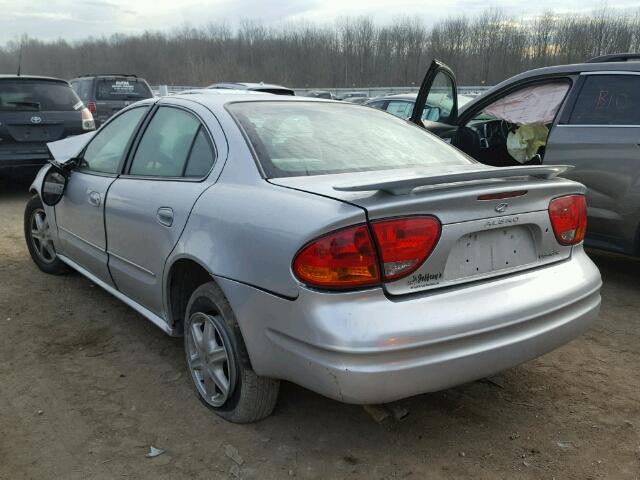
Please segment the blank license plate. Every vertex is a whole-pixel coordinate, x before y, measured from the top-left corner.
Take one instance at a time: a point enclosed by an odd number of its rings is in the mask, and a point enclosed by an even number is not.
[[[490,273],[533,263],[537,261],[536,247],[530,231],[527,227],[520,226],[470,233],[460,238],[453,247],[448,258],[444,274],[444,280],[453,280]]]

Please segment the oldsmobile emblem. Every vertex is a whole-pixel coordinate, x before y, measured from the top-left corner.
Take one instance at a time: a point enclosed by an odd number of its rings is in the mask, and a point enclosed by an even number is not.
[[[507,208],[508,207],[508,203],[500,203],[495,207],[495,211],[499,213],[500,213],[504,212]]]

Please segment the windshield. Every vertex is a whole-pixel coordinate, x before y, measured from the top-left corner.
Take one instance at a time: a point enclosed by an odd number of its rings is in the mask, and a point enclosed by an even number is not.
[[[244,129],[268,178],[284,177],[412,167],[429,167],[437,165],[470,164],[472,160],[426,131],[385,113],[361,106],[333,103],[295,102],[245,102],[229,104],[227,108]]]
[[[133,99],[137,100],[151,98],[152,94],[146,83],[132,79],[120,78],[114,79],[99,79],[97,83],[96,94],[97,100],[114,100]]]
[[[16,81],[0,81],[0,111],[70,111],[82,109],[83,104],[70,86],[65,83],[49,81],[41,81],[20,80]]]

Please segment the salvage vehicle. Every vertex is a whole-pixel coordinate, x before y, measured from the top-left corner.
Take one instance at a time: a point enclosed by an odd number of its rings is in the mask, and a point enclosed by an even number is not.
[[[220,416],[234,422],[254,422],[272,413],[281,380],[289,380],[338,401],[360,404],[376,404],[446,388],[489,375],[541,355],[576,337],[596,319],[600,303],[600,273],[581,247],[586,225],[585,187],[559,176],[568,166],[527,166],[500,168],[481,165],[433,135],[385,112],[337,101],[258,94],[215,95],[194,93],[138,102],[120,112],[94,133],[49,144],[53,159],[33,183],[24,218],[26,242],[34,262],[44,273],[59,274],[72,267],[137,311],[170,335],[183,336],[188,371],[200,399]]]
[[[589,225],[585,245],[624,254],[640,256],[640,101],[640,63],[636,61],[638,54],[616,54],[592,59],[586,63],[548,67],[525,72],[503,82],[463,106],[458,103],[455,75],[448,66],[436,60],[432,63],[423,81],[411,121],[445,139],[475,159],[487,165],[506,166],[525,164],[569,164],[576,167],[562,175],[586,184]],[[427,104],[438,108],[436,121],[423,120],[418,114]]]
[[[94,119],[67,82],[61,79],[46,77],[19,75],[0,75],[0,178],[34,177],[38,170],[46,163],[49,156],[46,143],[95,129]]]
[[[137,101],[153,97],[152,91],[146,80],[133,74],[86,74],[69,81],[71,85],[90,111],[94,115],[97,127],[123,108]]]

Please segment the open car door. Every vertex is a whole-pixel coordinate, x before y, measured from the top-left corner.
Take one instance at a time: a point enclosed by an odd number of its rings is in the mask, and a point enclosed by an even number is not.
[[[455,75],[451,69],[439,60],[434,58],[422,82],[410,121],[421,127],[425,128],[449,142],[453,139],[457,130],[458,108],[457,87]]]

